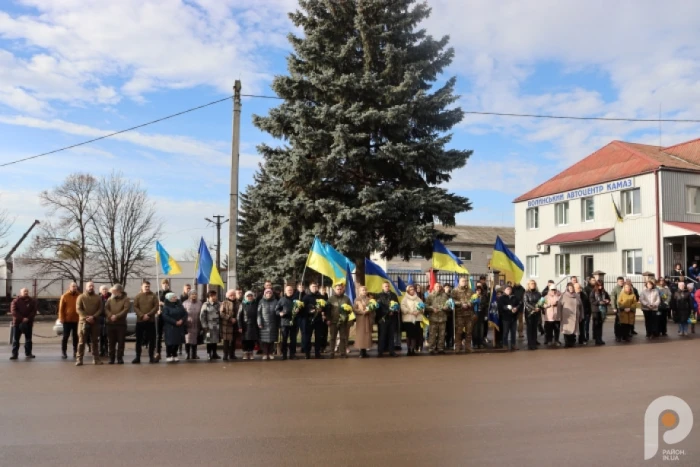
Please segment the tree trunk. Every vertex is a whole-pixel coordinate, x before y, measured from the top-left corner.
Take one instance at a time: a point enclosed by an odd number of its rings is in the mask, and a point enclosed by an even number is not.
[[[355,263],[356,269],[356,277],[355,279],[357,288],[361,285],[365,285],[365,258],[363,257],[361,258],[353,258],[353,262]]]

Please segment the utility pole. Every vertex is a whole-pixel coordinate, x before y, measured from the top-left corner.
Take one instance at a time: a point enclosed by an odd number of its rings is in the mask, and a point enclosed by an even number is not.
[[[241,80],[236,80],[234,86],[233,117],[231,167],[230,193],[229,232],[227,281],[228,287],[234,289],[238,286],[237,281],[237,239],[238,217],[238,190],[239,168],[240,128],[241,100]]]
[[[221,227],[227,222],[229,222],[229,219],[222,221],[225,216],[219,215],[213,215],[212,217],[217,220],[215,221],[205,217],[205,220],[215,225],[217,229],[216,259],[215,260],[217,268],[220,269],[221,267],[220,259],[221,245]]]

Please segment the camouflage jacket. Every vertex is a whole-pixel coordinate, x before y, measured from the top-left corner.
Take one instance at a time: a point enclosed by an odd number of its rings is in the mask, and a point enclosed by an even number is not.
[[[452,292],[452,298],[455,303],[455,315],[461,317],[466,317],[472,314],[472,310],[471,297],[473,293],[468,286],[463,288],[459,287],[455,288]]]
[[[443,292],[430,294],[426,301],[426,308],[429,313],[429,321],[437,323],[442,323],[446,322],[448,309],[447,305],[447,301],[450,297]]]
[[[336,295],[332,295],[328,300],[328,304],[330,308],[330,316],[325,316],[334,324],[338,324],[340,318],[342,305],[346,304],[352,306],[350,299],[345,295],[340,296]]]

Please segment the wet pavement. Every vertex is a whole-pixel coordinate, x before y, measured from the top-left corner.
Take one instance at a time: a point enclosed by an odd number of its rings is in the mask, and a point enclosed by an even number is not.
[[[73,362],[60,360],[58,339],[35,339],[35,361],[10,362],[6,325],[0,328],[0,466],[43,466],[316,465],[323,466],[366,465],[529,466],[556,465],[579,466],[700,465],[700,338],[682,339],[673,334],[664,341],[649,342],[639,335],[631,345],[616,344],[610,335],[604,347],[458,355],[360,359],[309,361],[201,362],[176,364],[73,367]],[[696,426],[686,440],[672,447],[660,442],[659,457],[644,463],[644,413],[651,400],[666,394],[682,397],[693,410]],[[683,449],[678,461],[663,462],[660,449]],[[133,358],[133,343],[127,343],[127,362]],[[34,331],[45,333],[43,322]]]

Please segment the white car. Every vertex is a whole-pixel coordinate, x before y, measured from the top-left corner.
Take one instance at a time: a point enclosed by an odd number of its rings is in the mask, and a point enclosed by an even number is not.
[[[126,335],[131,336],[135,334],[137,317],[133,309],[127,314],[127,328]],[[63,336],[63,325],[60,321],[56,320],[53,329],[54,333],[58,336]]]

